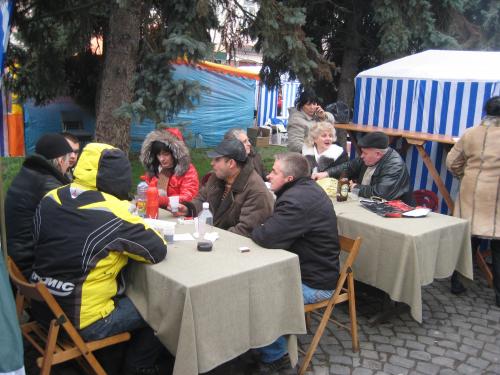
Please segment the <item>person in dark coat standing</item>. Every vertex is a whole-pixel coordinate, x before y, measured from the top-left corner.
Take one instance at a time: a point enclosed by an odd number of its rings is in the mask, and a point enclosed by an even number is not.
[[[373,195],[388,200],[400,199],[409,204],[413,203],[409,182],[409,175],[405,163],[399,154],[393,149],[389,147],[389,139],[387,135],[381,132],[373,132],[366,135],[358,142],[358,146],[362,149],[361,155],[355,159],[334,167],[326,169],[330,177],[339,178],[344,170],[350,180],[350,185],[351,190],[356,187],[359,188],[359,197],[371,198]]]
[[[7,245],[8,253],[26,277],[30,276],[34,258],[33,252],[34,242],[32,233],[33,217],[40,201],[46,193],[53,189],[71,183],[66,174],[69,167],[69,158],[73,150],[62,134],[46,134],[39,139],[36,145],[34,154],[26,158],[21,169],[12,182],[7,193],[5,203],[5,214]]]
[[[284,249],[297,254],[299,258],[302,281],[304,303],[308,304],[331,298],[339,275],[339,258],[340,250],[336,216],[332,202],[322,188],[313,180],[309,176],[309,166],[306,158],[297,153],[284,153],[275,156],[276,160],[268,177],[271,184],[271,190],[277,195],[273,215],[266,220],[263,224],[255,228],[252,233],[252,238],[256,243],[265,248]],[[288,360],[286,354],[286,342],[283,336],[276,341],[266,347],[260,348],[263,373],[277,371],[288,366]]]

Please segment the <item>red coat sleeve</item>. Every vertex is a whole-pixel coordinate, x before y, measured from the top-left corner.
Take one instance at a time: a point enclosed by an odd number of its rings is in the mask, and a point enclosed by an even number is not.
[[[198,174],[193,164],[190,164],[189,168],[182,178],[180,193],[179,192],[180,199],[179,197],[180,202],[188,202],[193,200],[193,198],[197,196],[199,189],[199,179]]]
[[[194,166],[191,163],[189,167],[184,175],[180,176],[175,175],[171,176],[169,182],[167,192],[169,196],[179,196],[179,202],[187,202],[192,201],[194,197],[198,196],[199,186],[199,181],[198,174]],[[165,207],[168,205],[169,201],[168,197],[160,197],[159,204],[160,202],[160,207]]]

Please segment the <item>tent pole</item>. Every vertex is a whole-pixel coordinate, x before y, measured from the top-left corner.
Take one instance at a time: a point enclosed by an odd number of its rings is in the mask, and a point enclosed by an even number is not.
[[[261,85],[261,81],[259,80],[257,84],[258,86],[257,96],[256,111],[254,126],[256,128],[260,127],[259,126],[259,119],[260,109],[261,93],[262,89]]]

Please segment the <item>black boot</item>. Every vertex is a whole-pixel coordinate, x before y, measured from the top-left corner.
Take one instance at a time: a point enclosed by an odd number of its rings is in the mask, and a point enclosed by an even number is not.
[[[493,283],[493,287],[495,294],[496,306],[500,308],[500,240],[491,240],[492,263]]]
[[[451,278],[451,293],[456,295],[464,293],[466,289],[460,280],[459,275],[457,271],[454,271]]]

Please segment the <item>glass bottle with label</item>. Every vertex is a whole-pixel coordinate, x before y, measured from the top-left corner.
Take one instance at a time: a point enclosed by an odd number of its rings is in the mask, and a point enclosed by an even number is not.
[[[338,202],[346,201],[348,197],[349,187],[349,181],[347,171],[347,169],[343,169],[343,170],[338,181],[337,191],[337,195],[336,197]]]

